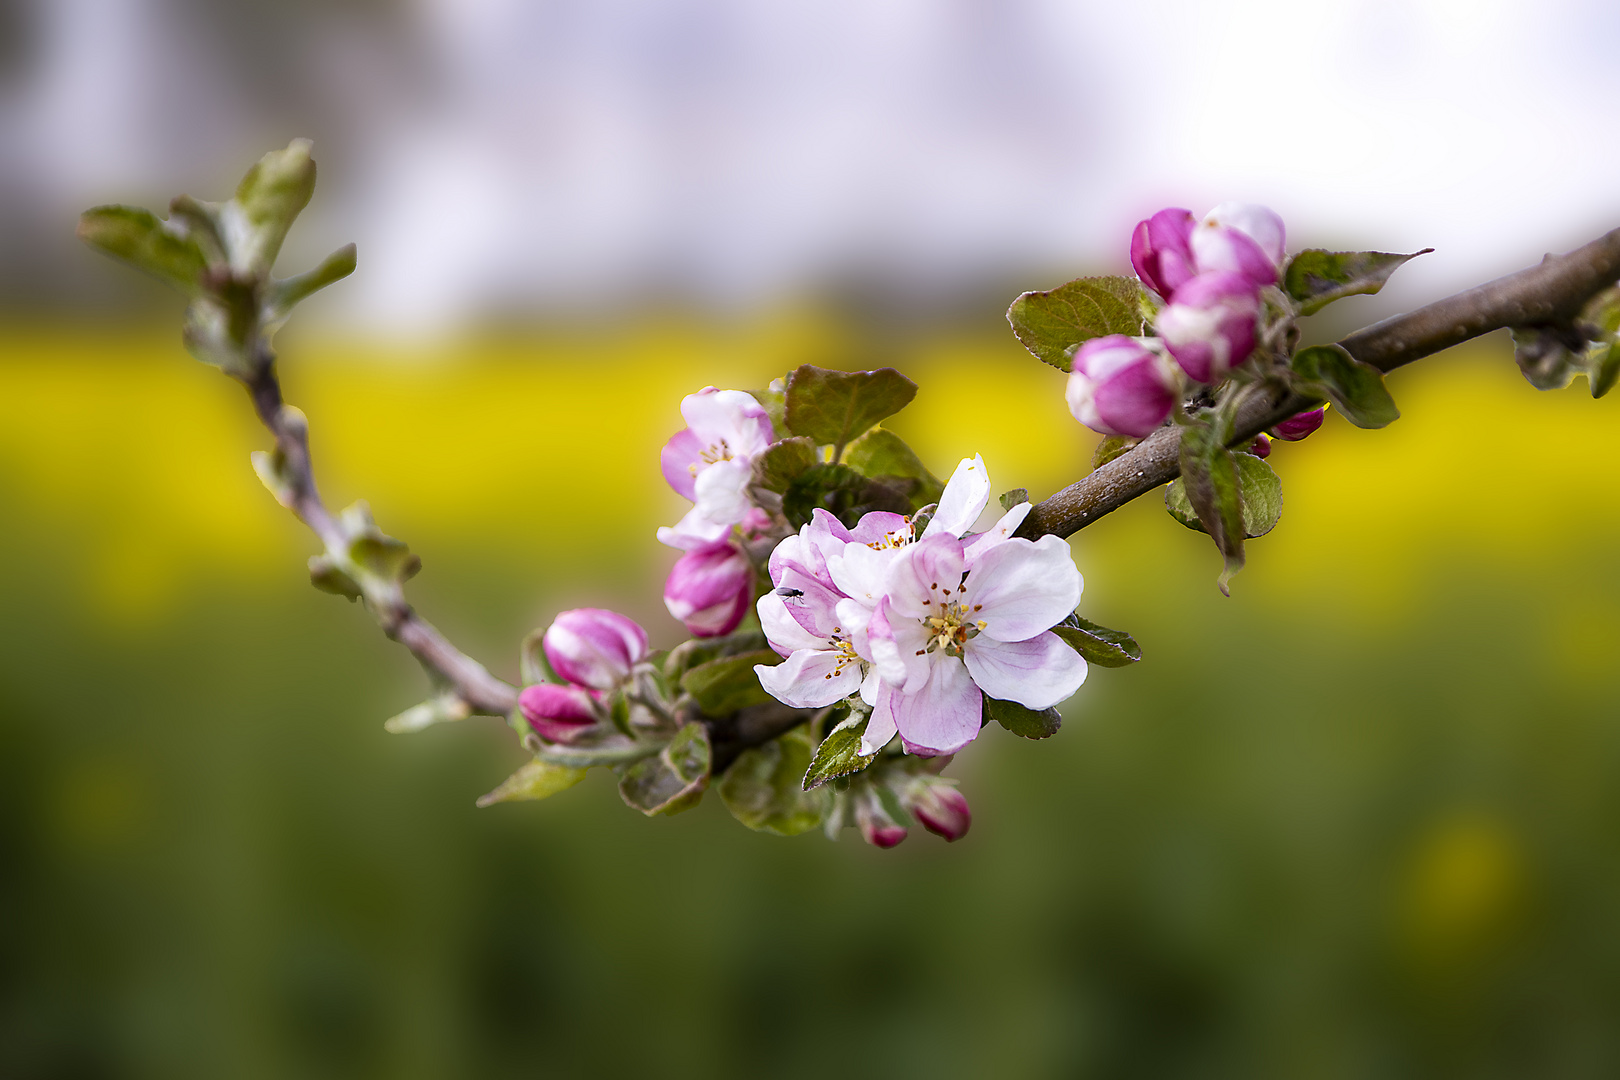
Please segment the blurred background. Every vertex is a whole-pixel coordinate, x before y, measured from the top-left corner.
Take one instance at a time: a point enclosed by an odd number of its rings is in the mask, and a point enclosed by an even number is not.
[[[673,558],[651,535],[682,512],[654,465],[683,395],[704,385],[754,387],[798,364],[901,367],[923,388],[893,425],[939,474],[980,451],[997,485],[1042,497],[1083,473],[1093,439],[1066,415],[1060,375],[1022,352],[1001,317],[1012,296],[1084,273],[1124,272],[1130,226],[1161,206],[1266,201],[1288,220],[1292,245],[1438,251],[1315,321],[1318,339],[1525,265],[1620,224],[1613,54],[1620,9],[1600,2],[1283,4],[833,2],[0,0],[0,1072],[9,1077],[895,1076],[1582,1077],[1620,1074],[1620,671],[1620,508],[1610,456],[1620,437],[1617,400],[1530,390],[1500,335],[1392,376],[1403,419],[1377,434],[1341,422],[1273,454],[1287,509],[1223,600],[1213,548],[1145,498],[1074,538],[1090,618],[1135,632],[1148,659],[1129,671],[1096,670],[1045,744],[990,731],[954,764],[977,820],[959,845],[918,834],[894,851],[748,833],[713,798],[686,816],[649,822],[623,807],[605,773],[546,803],[473,808],[523,757],[498,721],[481,719],[391,738],[381,722],[424,696],[420,671],[355,608],[306,585],[311,539],[257,484],[246,457],[264,444],[240,391],[179,348],[179,299],[74,242],[74,216],[92,203],[224,197],[252,159],[298,135],[315,138],[322,181],[280,264],[287,273],[354,239],[360,272],[307,305],[280,339],[287,396],[307,411],[327,501],[362,499],[426,560],[411,597],[452,639],[510,679],[520,636],[567,606],[614,606],[674,644],[658,588]]]

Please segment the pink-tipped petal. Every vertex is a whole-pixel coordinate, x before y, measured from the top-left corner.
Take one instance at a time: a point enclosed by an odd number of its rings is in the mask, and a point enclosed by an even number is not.
[[[1049,708],[1068,698],[1084,683],[1088,669],[1087,662],[1054,633],[1046,632],[1026,641],[1001,642],[983,635],[967,642],[964,652],[965,664],[975,683],[990,697],[1014,702],[1036,710]]]
[[[1067,541],[1051,534],[1033,542],[1021,539],[1010,540],[986,553],[970,572],[966,584],[966,603],[972,608],[972,617],[981,624],[981,635],[1001,641],[1024,641],[1051,628],[1068,616],[1079,602],[1084,582],[1075,565]]]
[[[754,669],[762,688],[782,702],[796,708],[822,708],[859,691],[862,677],[858,665],[841,659],[836,653],[825,649],[804,649],[793,653],[783,663],[773,666],[757,665]]]
[[[983,695],[975,685],[962,661],[954,657],[932,654],[938,657],[933,664],[926,684],[918,692],[899,695],[893,702],[895,721],[907,751],[920,757],[955,753],[978,735],[982,723]]]

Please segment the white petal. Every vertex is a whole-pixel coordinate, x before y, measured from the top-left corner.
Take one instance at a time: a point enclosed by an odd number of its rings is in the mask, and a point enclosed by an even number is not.
[[[982,725],[983,697],[960,659],[939,655],[924,686],[918,693],[897,695],[892,702],[895,720],[909,753],[927,756],[954,753],[977,736]]]
[[[943,604],[962,601],[963,545],[952,535],[942,533],[899,550],[889,567],[884,590],[891,607],[902,615],[918,619],[939,613]]]
[[[1085,680],[1088,668],[1085,660],[1053,633],[1047,631],[1024,642],[1003,642],[981,635],[967,642],[964,650],[966,667],[976,684],[990,697],[1014,702],[1036,710],[1052,707],[1072,695]]]
[[[759,453],[768,445],[769,439],[761,422],[767,417],[763,407],[748,393],[736,390],[711,390],[683,398],[680,411],[693,432],[705,446],[718,447],[722,440],[734,456],[749,458]]]
[[[869,705],[875,705],[879,694],[884,684],[875,670],[870,670],[862,682],[860,693],[862,700]]]
[[[963,459],[952,475],[943,492],[934,517],[924,532],[924,538],[943,532],[959,537],[970,530],[988,502],[990,489],[990,482],[981,456],[977,455],[970,459]]]
[[[856,653],[865,659],[870,660],[870,650],[868,628],[873,610],[855,600],[843,599],[838,602],[835,611],[839,633],[849,640]]]
[[[754,669],[762,687],[783,703],[798,708],[817,708],[829,705],[857,691],[863,678],[858,664],[847,663],[840,667],[838,654],[830,650],[805,649],[793,653],[781,664],[774,666],[756,665]]]
[[[752,505],[746,490],[752,478],[752,468],[745,462],[734,460],[718,461],[699,471],[695,481],[696,505],[694,509],[711,521],[728,525],[742,520]]]
[[[1003,515],[1001,519],[987,531],[972,538],[965,548],[964,558],[969,567],[987,551],[1010,538],[1033,508],[1033,503],[1026,502],[1017,505]]]
[[[884,594],[889,567],[898,554],[905,549],[876,550],[862,544],[852,543],[845,545],[838,553],[829,553],[827,557],[827,570],[835,585],[848,596],[873,608]]]
[[[893,704],[898,692],[880,681],[875,692],[874,706],[861,740],[860,751],[862,755],[875,754],[890,742],[898,730],[894,719]]]
[[[885,681],[909,693],[920,690],[928,677],[929,661],[926,651],[928,639],[926,630],[919,621],[893,612],[886,599],[875,611],[868,627],[870,648],[874,667]]]
[[[772,591],[760,597],[757,606],[762,629],[772,648],[783,656],[788,656],[796,651],[804,649],[828,650],[829,644],[826,638],[817,635],[804,627],[787,608],[785,598]]]
[[[1066,541],[1050,534],[1035,542],[1019,539],[1008,540],[987,551],[969,573],[966,584],[967,599],[984,635],[1003,641],[1023,641],[1051,628],[1072,613],[1081,596],[1082,580]]]
[[[726,523],[717,523],[705,517],[698,506],[694,506],[674,527],[659,527],[657,534],[658,541],[669,546],[688,551],[711,544],[723,537],[730,531],[730,525]]]

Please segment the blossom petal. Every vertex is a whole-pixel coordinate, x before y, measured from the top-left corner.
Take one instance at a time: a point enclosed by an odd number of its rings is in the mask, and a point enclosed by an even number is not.
[[[781,664],[773,666],[755,665],[754,670],[763,688],[783,703],[796,708],[820,708],[831,704],[858,691],[862,678],[859,665],[840,661],[839,654],[830,650],[803,649],[793,653]]]
[[[934,517],[924,532],[924,539],[943,532],[960,537],[971,528],[988,503],[990,484],[981,455],[961,461],[943,491]]]
[[[880,544],[886,546],[895,546],[899,537],[910,538],[910,523],[907,517],[897,513],[881,511],[873,511],[862,516],[850,534],[852,541],[863,544]]]
[[[762,629],[769,643],[774,650],[785,657],[801,649],[827,649],[829,644],[826,637],[815,633],[801,623],[789,609],[783,596],[774,591],[760,597],[756,606]]]
[[[893,612],[887,597],[877,606],[868,625],[869,645],[874,667],[886,682],[908,693],[919,691],[928,678],[929,660],[926,651],[928,639],[926,629],[920,621]]]
[[[729,525],[743,520],[753,506],[747,494],[747,489],[752,477],[751,467],[746,460],[727,460],[717,462],[699,471],[694,482],[695,506],[708,520]]]
[[[909,753],[926,756],[954,753],[976,737],[982,727],[983,695],[974,683],[962,661],[954,657],[935,654],[936,659],[925,685],[916,693],[902,693],[892,698],[892,709],[906,749]]]
[[[1033,710],[1049,708],[1071,696],[1084,682],[1088,668],[1086,661],[1054,633],[1045,632],[1025,641],[1003,642],[981,635],[967,642],[964,651],[966,668],[979,688],[992,698],[1015,702]]]
[[[672,437],[662,450],[660,456],[661,469],[666,480],[677,493],[690,500],[695,501],[694,486],[696,473],[703,447],[689,427]]]
[[[708,520],[699,506],[694,506],[674,527],[660,527],[657,531],[657,539],[662,543],[678,549],[689,551],[710,545],[725,537],[730,529],[730,524]]]
[[[1079,602],[1083,583],[1066,540],[1050,534],[1034,542],[1018,538],[1005,541],[985,553],[971,570],[964,588],[975,619],[980,621],[983,634],[1000,641],[1024,641],[1046,631],[1068,616]]]
[[[859,750],[862,755],[874,754],[883,749],[892,739],[897,732],[893,707],[899,691],[880,681],[876,685],[875,695],[872,702],[873,708],[861,740]],[[863,686],[863,700],[866,694]]]
[[[889,567],[884,589],[894,611],[914,619],[926,618],[937,613],[942,603],[960,599],[964,561],[962,544],[954,535],[941,533],[899,550]]]
[[[1010,538],[1033,508],[1033,503],[1025,502],[1013,507],[993,526],[988,530],[971,538],[964,550],[964,561],[970,569],[974,562],[992,548]]]
[[[682,400],[681,411],[689,426],[705,447],[717,447],[723,442],[734,457],[751,458],[764,450],[774,440],[774,431],[765,410],[752,395],[742,391],[708,389]]]
[[[827,568],[834,585],[846,595],[870,607],[875,607],[885,592],[891,564],[899,554],[908,549],[874,549],[863,544],[851,543],[844,546],[842,550],[827,556]]]

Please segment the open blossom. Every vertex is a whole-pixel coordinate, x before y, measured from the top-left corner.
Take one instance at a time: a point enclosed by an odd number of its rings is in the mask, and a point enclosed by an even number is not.
[[[1172,294],[1170,301],[1158,314],[1155,325],[1167,348],[1189,377],[1200,383],[1216,383],[1248,357],[1254,349],[1260,302],[1251,280],[1236,272],[1218,271],[1202,274],[1187,281]]]
[[[583,608],[560,612],[541,640],[547,660],[557,675],[570,683],[598,690],[611,690],[629,676],[634,666],[648,654],[648,639],[645,631],[627,616],[605,609]]]
[[[781,665],[755,667],[763,688],[788,704],[806,708],[826,706],[858,691],[872,709],[860,752],[876,753],[898,732],[908,752],[931,755],[954,752],[978,734],[985,693],[1042,710],[1071,695],[1085,679],[1086,663],[1051,631],[1078,603],[1082,581],[1063,539],[1050,536],[1034,542],[1011,536],[1031,508],[1021,503],[983,534],[967,534],[988,503],[989,480],[977,456],[958,465],[923,536],[914,539],[908,519],[894,514],[868,514],[852,531],[823,511],[773,553],[770,568],[776,590],[760,599],[758,610],[768,641],[787,659]]]
[[[1175,364],[1150,338],[1147,342],[1122,335],[1110,335],[1085,341],[1075,353],[1065,395],[1071,412],[1079,422],[1100,433],[1141,438],[1151,433],[1167,419],[1179,398],[1180,386]]]
[[[752,476],[752,461],[775,440],[774,429],[763,407],[747,392],[709,388],[684,398],[680,409],[688,426],[669,440],[660,455],[662,472],[674,491],[693,501],[694,507],[673,527],[659,528],[658,539],[665,544],[689,551],[721,539],[733,525],[744,521],[754,507],[746,492]]]

